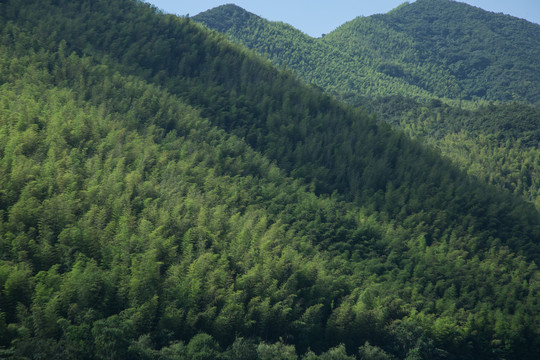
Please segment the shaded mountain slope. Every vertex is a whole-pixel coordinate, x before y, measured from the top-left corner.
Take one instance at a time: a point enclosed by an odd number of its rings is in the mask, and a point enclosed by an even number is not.
[[[539,113],[523,103],[487,105],[486,100],[519,100],[537,105],[538,59],[539,26],[508,16],[490,13],[461,3],[437,0],[404,4],[388,14],[357,18],[320,39],[313,39],[284,24],[269,22],[232,5],[215,8],[195,16],[195,20],[225,33],[231,39],[269,57],[277,65],[285,64],[307,82],[320,86],[326,91],[354,105],[362,105],[377,113],[380,118],[406,131],[409,135],[421,138],[437,147],[463,170],[496,186],[508,189],[540,207],[540,185],[537,181],[540,170],[539,136],[533,134],[540,121]],[[455,108],[441,107],[439,101],[427,100],[433,97],[442,97]],[[489,110],[470,111],[479,105]],[[464,99],[481,100],[478,105]],[[374,88],[366,89],[363,85],[373,83]],[[518,127],[531,129],[528,133],[520,131]],[[323,76],[314,76],[313,69],[317,72]],[[475,143],[479,137],[483,139],[480,144]],[[490,151],[480,151],[484,146]],[[464,110],[459,108],[463,101]]]
[[[40,357],[92,359],[273,358],[278,354],[295,358],[297,354],[335,356],[376,354],[380,358],[531,358],[540,347],[538,291],[538,213],[530,206],[504,192],[472,181],[437,154],[361,112],[340,103],[188,20],[160,14],[153,8],[137,1],[11,1],[2,3],[0,54],[0,247],[0,343],[2,356],[15,359]]]
[[[536,106],[514,103],[502,103],[485,105],[473,110],[452,107],[435,100],[428,103],[422,103],[400,96],[376,99],[368,105],[371,110],[379,114],[380,118],[398,128],[402,129],[412,137],[418,138],[440,149],[441,153],[469,174],[485,182],[509,190],[530,202],[540,209],[540,150],[538,146],[540,142],[540,112]]]

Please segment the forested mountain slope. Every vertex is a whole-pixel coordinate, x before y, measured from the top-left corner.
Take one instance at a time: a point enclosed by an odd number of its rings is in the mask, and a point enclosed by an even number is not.
[[[272,61],[276,66],[292,70],[308,82],[324,88],[328,92],[344,99],[357,102],[369,94],[370,97],[383,96],[401,91],[419,98],[429,98],[433,96],[427,91],[402,79],[398,79],[382,72],[365,62],[361,62],[354,56],[347,51],[342,51],[340,47],[312,38],[289,25],[278,22],[271,22],[253,14],[235,5],[230,4],[215,8],[194,16],[193,20],[227,35],[229,39],[253,50]]]
[[[193,19],[227,35],[232,39],[262,54],[267,54],[276,64],[285,64],[304,78],[342,97],[370,97],[401,94],[416,98],[435,97],[451,99],[500,101],[518,100],[540,106],[540,25],[535,24],[505,15],[492,13],[459,2],[448,0],[420,0],[410,4],[406,3],[389,13],[357,18],[341,26],[329,34],[317,39],[312,38],[285,24],[269,22],[233,5],[221,6],[197,15]],[[370,81],[378,85],[378,90],[362,84]]]
[[[492,101],[504,101],[515,100],[540,105],[540,25],[506,15],[493,13],[459,2],[448,0],[418,0],[411,4],[403,5],[386,14],[358,18],[345,24],[326,36],[322,40],[340,48],[362,61],[370,63],[381,71],[427,90],[440,97],[467,99],[484,99]]]
[[[379,98],[366,104],[367,107],[378,114],[380,118],[400,129],[412,137],[419,138],[436,147],[448,158],[473,177],[494,185],[511,191],[540,208],[540,110],[537,106],[515,103],[499,103],[482,105],[475,109],[463,109],[446,105],[437,100],[426,103],[422,103],[402,96]]]
[[[394,359],[415,358],[534,359],[539,350],[540,276],[537,266],[540,219],[534,208],[507,193],[469,179],[440,156],[365,113],[342,104],[187,19],[161,14],[143,2],[124,0],[46,1],[10,1],[0,3],[0,348],[2,357],[64,359],[210,359],[333,358]]]
[[[401,6],[387,14],[357,18],[320,39],[313,39],[286,25],[267,21],[231,5],[216,8],[195,16],[195,20],[226,34],[231,39],[267,56],[278,66],[286,65],[303,79],[352,104],[366,107],[378,114],[380,118],[435,146],[466,172],[498,187],[509,189],[540,208],[540,157],[539,142],[540,114],[526,102],[538,108],[538,90],[540,86],[540,26],[507,16],[487,12],[458,2],[435,0],[424,0]],[[436,96],[453,105],[441,107],[441,101],[431,101]],[[498,100],[496,104],[488,105],[487,100]],[[532,130],[523,134],[518,128]],[[458,108],[462,101],[466,110]],[[374,86],[366,89],[366,83]],[[473,99],[480,104],[471,104]]]

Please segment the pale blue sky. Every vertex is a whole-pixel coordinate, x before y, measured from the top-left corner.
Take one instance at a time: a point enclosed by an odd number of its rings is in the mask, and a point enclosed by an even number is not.
[[[376,13],[386,13],[401,4],[406,0],[266,0],[262,1],[256,0],[228,0],[224,1],[214,0],[144,0],[153,4],[167,13],[193,16],[201,12],[223,4],[234,3],[249,11],[269,20],[280,21],[290,24],[308,34],[315,37],[333,30],[347,21],[351,20],[358,16],[367,16]],[[466,0],[460,1],[489,11],[500,12],[540,24],[540,0]]]

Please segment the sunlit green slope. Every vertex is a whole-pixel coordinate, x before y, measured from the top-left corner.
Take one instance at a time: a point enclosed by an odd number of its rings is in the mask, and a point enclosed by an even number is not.
[[[472,181],[437,154],[360,111],[349,108],[187,19],[164,15],[138,1],[3,1],[0,11],[0,349],[3,358],[92,359],[186,359],[355,358],[410,358],[533,359],[540,348],[538,325],[540,280],[537,266],[540,219],[533,207],[503,191]]]
[[[458,2],[447,0],[420,0],[399,7],[389,13],[357,18],[341,26],[329,34],[317,39],[312,38],[283,23],[269,22],[233,5],[227,5],[215,8],[195,16],[194,20],[228,35],[231,39],[267,56],[278,65],[285,64],[307,80],[337,94],[345,99],[394,95],[399,94],[417,98],[436,97],[451,99],[499,101],[519,100],[540,106],[540,25],[505,15],[492,13]]]
[[[276,66],[288,68],[298,74],[309,83],[319,86],[341,98],[357,102],[365,96],[384,96],[391,93],[404,92],[418,98],[428,98],[432,96],[429,92],[402,79],[395,78],[378,70],[365,59],[361,59],[333,44],[312,38],[289,25],[278,22],[272,22],[259,17],[235,5],[224,5],[192,17],[194,20],[222,33],[227,34],[228,38],[253,50],[272,61]]]
[[[447,0],[420,0],[401,6],[387,14],[358,18],[345,24],[321,40],[337,47],[360,60],[366,61],[385,73],[427,90],[436,96],[474,100],[479,99],[494,101],[520,100],[540,106],[540,25],[506,15],[492,13],[463,3]]]

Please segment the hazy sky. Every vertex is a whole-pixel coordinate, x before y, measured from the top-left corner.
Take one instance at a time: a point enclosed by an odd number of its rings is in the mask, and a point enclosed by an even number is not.
[[[201,12],[223,4],[233,3],[268,20],[285,22],[316,38],[323,33],[328,33],[344,23],[358,16],[366,16],[378,13],[386,13],[401,4],[406,0],[227,0],[223,1],[215,0],[144,0],[153,4],[168,13],[193,16]],[[462,2],[490,11],[504,13],[540,24],[540,0],[467,0]]]

